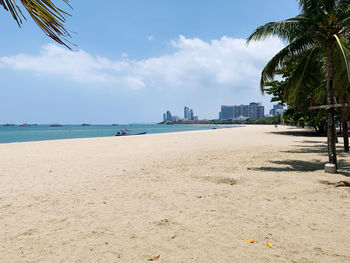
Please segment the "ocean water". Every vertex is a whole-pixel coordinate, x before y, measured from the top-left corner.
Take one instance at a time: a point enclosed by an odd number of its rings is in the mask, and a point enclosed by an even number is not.
[[[33,141],[51,140],[64,139],[81,138],[104,137],[116,136],[115,135],[119,129],[128,129],[132,134],[137,133],[147,132],[147,134],[178,132],[196,130],[205,130],[212,129],[215,125],[155,125],[120,125],[116,126],[108,125],[93,125],[89,126],[73,125],[64,125],[60,127],[51,127],[48,125],[41,125],[25,127],[17,126],[0,126],[0,143],[22,142]],[[217,128],[232,127],[238,127],[236,126],[217,126]]]

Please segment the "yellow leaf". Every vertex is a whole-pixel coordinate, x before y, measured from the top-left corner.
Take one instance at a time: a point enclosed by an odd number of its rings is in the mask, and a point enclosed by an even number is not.
[[[267,242],[267,247],[268,245],[271,249],[273,246],[273,244],[271,242]]]
[[[251,243],[255,243],[255,240],[253,239],[242,239],[246,242]]]
[[[156,256],[155,256],[147,260],[150,261],[157,261],[160,257],[160,255]]]

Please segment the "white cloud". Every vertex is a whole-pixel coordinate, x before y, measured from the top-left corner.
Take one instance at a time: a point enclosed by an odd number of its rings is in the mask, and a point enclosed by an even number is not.
[[[127,89],[150,89],[154,88],[161,89],[165,88],[174,90],[181,89],[206,89],[211,87],[222,88],[237,88],[250,87],[256,90],[262,66],[279,50],[283,47],[283,43],[277,40],[272,39],[261,42],[252,42],[248,47],[244,39],[237,39],[224,36],[220,39],[207,42],[197,38],[190,39],[180,35],[176,40],[170,41],[175,51],[166,55],[140,60],[129,59],[127,55],[123,55],[121,60],[114,61],[107,58],[92,55],[84,51],[72,52],[54,44],[50,44],[43,47],[40,54],[36,56],[23,54],[10,57],[0,57],[0,67],[58,76],[71,79],[78,82],[113,85]]]
[[[147,36],[147,38],[150,42],[151,41],[155,40],[155,37],[152,35],[148,35],[150,36]]]

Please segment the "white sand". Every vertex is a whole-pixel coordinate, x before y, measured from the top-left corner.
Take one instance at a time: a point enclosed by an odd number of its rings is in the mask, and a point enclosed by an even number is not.
[[[0,145],[0,263],[43,262],[146,262],[149,258],[160,255],[158,262],[350,262],[350,188],[326,184],[350,179],[350,154],[339,153],[340,174],[332,175],[323,173],[323,166],[327,159],[324,138],[276,135],[274,126],[251,126],[242,128],[127,137],[101,138],[6,144]],[[242,238],[252,238],[257,241],[253,244],[245,243]],[[267,240],[275,245],[270,249],[266,244]],[[291,129],[279,127],[278,131]]]

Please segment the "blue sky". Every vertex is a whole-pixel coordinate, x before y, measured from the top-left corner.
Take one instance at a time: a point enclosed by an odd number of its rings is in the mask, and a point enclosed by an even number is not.
[[[284,44],[277,39],[254,43],[247,47],[244,40],[258,26],[271,21],[277,21],[294,16],[299,12],[296,0],[176,0],[131,0],[127,1],[113,0],[89,1],[73,0],[67,25],[72,34],[72,40],[77,46],[74,53],[56,44],[44,35],[29,18],[20,29],[7,12],[0,10],[0,23],[2,27],[0,50],[0,72],[1,84],[0,123],[101,123],[157,122],[161,120],[163,111],[170,110],[173,114],[182,115],[184,105],[190,106],[200,118],[217,118],[221,104],[246,104],[252,101],[261,101],[266,106],[265,113],[272,107],[267,96],[261,96],[258,85],[260,71],[265,64]]]

